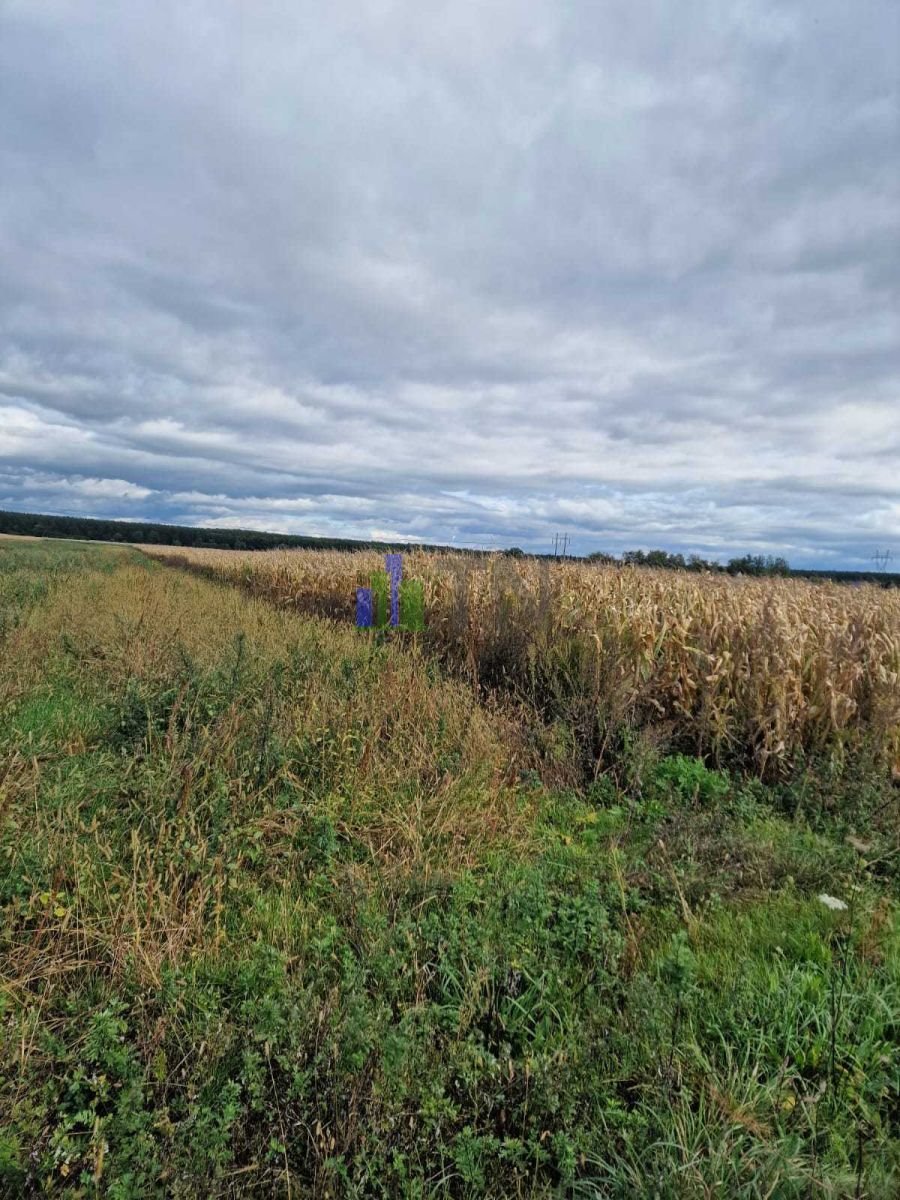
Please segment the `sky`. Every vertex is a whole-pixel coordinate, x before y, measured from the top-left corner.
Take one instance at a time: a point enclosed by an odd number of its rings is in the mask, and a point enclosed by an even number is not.
[[[897,1],[634,0],[352,0],[127,0],[0,0],[0,508],[307,533],[547,550],[559,531],[577,553],[656,547],[723,558],[743,552],[785,555],[795,566],[868,566],[876,548],[900,552],[900,11]]]

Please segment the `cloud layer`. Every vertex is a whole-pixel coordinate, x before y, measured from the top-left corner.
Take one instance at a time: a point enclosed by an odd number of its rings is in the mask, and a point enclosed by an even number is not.
[[[94,0],[0,1],[0,507],[353,536],[380,536],[545,549],[556,530],[569,532],[576,551],[658,546],[712,555],[771,550],[798,564],[861,565],[878,545],[900,547],[900,71],[900,10],[892,0],[709,3],[465,0],[456,3],[157,0],[113,6]]]

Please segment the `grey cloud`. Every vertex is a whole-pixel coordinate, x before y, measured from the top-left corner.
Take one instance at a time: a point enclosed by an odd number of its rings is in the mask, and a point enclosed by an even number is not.
[[[898,349],[900,342],[900,136],[896,58],[900,17],[890,0],[808,5],[770,0],[634,5],[466,0],[456,5],[259,3],[101,3],[7,0],[0,21],[0,503],[20,507],[366,536],[380,529],[429,540],[545,546],[557,527],[571,531],[578,549],[648,545],[720,553],[766,548],[805,561],[867,561],[873,542],[900,539]]]

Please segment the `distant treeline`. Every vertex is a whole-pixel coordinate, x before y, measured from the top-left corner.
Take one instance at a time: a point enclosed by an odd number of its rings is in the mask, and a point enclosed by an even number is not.
[[[859,570],[795,569],[782,557],[747,555],[730,559],[724,564],[716,560],[708,560],[696,555],[685,557],[679,553],[674,554],[661,550],[646,551],[626,551],[619,560],[602,552],[587,555],[588,561],[605,562],[620,562],[624,564],[694,572],[726,573],[731,575],[825,579],[848,583],[868,582],[888,587],[900,586],[900,573]]]
[[[625,551],[621,561],[626,564],[698,572],[724,572],[735,575],[768,576],[788,577],[791,573],[789,563],[782,557],[747,555],[731,559],[724,565],[715,560],[708,560],[696,555],[690,555],[687,559],[680,553],[670,553],[662,550],[642,551]]]
[[[582,558],[567,556],[570,560],[613,565],[624,565],[704,573],[709,572],[761,576],[788,576],[794,573],[785,559],[779,557],[747,555],[739,558],[734,558],[723,564],[716,560],[708,560],[696,555],[685,556],[679,553],[672,553],[662,550],[636,550],[624,552],[620,557],[601,551],[593,552]],[[515,557],[527,557],[524,551],[515,547],[505,553]],[[552,559],[554,555],[534,555],[542,559]]]
[[[295,535],[229,528],[199,528],[157,523],[110,520],[82,517],[21,513],[0,511],[0,533],[43,537],[225,549],[260,550],[288,547],[307,547],[319,549],[357,550],[361,549],[410,550],[414,548],[412,544]],[[439,549],[435,546],[426,546],[416,543],[416,548]]]
[[[240,529],[191,527],[159,523],[110,520],[73,516],[23,513],[0,511],[0,533],[55,538],[243,550],[262,550],[293,547],[346,550],[449,550],[453,548],[434,544],[390,542],[294,535]],[[900,586],[900,573],[869,571],[794,569],[781,557],[750,555],[729,559],[726,563],[659,550],[626,552],[619,558],[601,551],[586,555],[586,561],[696,572],[727,573],[732,575],[798,577],[813,579],[831,579],[846,583],[868,582],[886,586]],[[529,555],[517,546],[503,552],[512,557],[552,558],[552,555]],[[466,554],[483,555],[485,551],[467,550]]]
[[[791,569],[791,577],[800,578],[807,578],[811,580],[826,579],[847,583],[871,583],[886,587],[900,587],[900,573],[883,571],[871,571],[799,569]]]

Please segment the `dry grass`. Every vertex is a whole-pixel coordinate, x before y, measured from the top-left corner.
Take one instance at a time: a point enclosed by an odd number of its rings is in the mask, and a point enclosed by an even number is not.
[[[518,734],[508,719],[475,705],[465,683],[434,679],[420,650],[396,646],[375,647],[329,622],[311,622],[205,580],[137,565],[106,574],[84,573],[53,593],[5,642],[0,711],[18,710],[11,739],[19,747],[0,768],[0,812],[10,861],[22,850],[23,838],[42,847],[42,873],[53,885],[22,914],[22,939],[9,949],[0,982],[26,990],[95,961],[114,975],[131,968],[149,985],[158,986],[165,966],[213,948],[224,889],[243,871],[278,882],[304,872],[304,846],[314,820],[326,825],[338,842],[357,847],[353,870],[386,879],[410,873],[423,878],[476,866],[497,849],[514,856],[530,845],[534,815],[513,786],[518,774]],[[63,789],[61,779],[91,746],[101,772]],[[114,729],[108,760],[97,750],[117,712],[137,726],[131,734]],[[104,795],[106,772],[116,778],[115,793]]]
[[[900,591],[803,581],[680,575],[669,572],[424,553],[407,556],[406,573],[424,581],[426,601],[426,646],[482,684],[508,687],[546,713],[567,717],[596,756],[624,725],[664,728],[673,743],[725,762],[743,762],[765,775],[775,775],[811,757],[841,758],[865,745],[889,767],[900,768]],[[197,569],[286,607],[351,620],[355,588],[383,565],[380,554],[319,551],[240,552],[144,547],[153,556]]]

